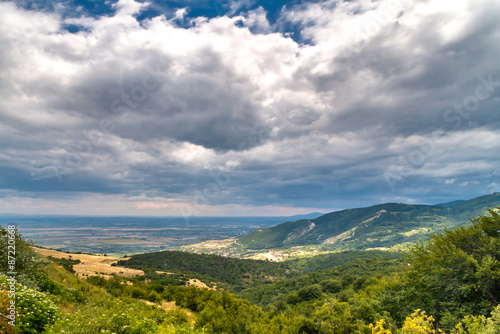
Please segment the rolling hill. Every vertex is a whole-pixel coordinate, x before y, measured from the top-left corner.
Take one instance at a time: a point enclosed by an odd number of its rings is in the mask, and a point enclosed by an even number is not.
[[[426,239],[428,235],[452,227],[468,224],[470,219],[486,213],[488,208],[494,208],[500,206],[500,193],[494,193],[465,201],[457,201],[435,205],[413,205],[397,203],[388,203],[362,208],[350,209],[329,213],[314,219],[304,219],[288,222],[269,228],[261,228],[253,231],[239,238],[238,242],[245,248],[255,250],[278,248],[289,248],[294,246],[315,245],[323,245],[344,250],[351,249],[385,248]]]

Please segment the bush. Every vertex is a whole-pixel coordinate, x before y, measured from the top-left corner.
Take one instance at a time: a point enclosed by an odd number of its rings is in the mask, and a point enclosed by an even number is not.
[[[498,306],[492,311],[490,319],[483,316],[474,316],[468,315],[464,317],[463,321],[456,325],[454,329],[451,332],[451,334],[497,334],[500,328],[500,306]]]
[[[433,327],[434,318],[426,315],[424,311],[417,309],[416,311],[406,318],[405,322],[401,331],[402,334],[437,334]],[[438,333],[445,333],[438,329]]]
[[[34,333],[34,334],[42,332],[45,326],[52,324],[58,319],[58,309],[51,299],[50,296],[44,293],[33,290],[20,284],[14,283],[15,291],[15,304],[16,308],[15,313],[16,316],[15,323],[16,330],[22,333]],[[7,291],[11,290],[7,276],[0,274],[0,305],[5,306],[11,300]]]
[[[106,286],[107,282],[108,281],[104,278],[100,276],[90,276],[88,277],[87,278],[87,282],[88,282],[94,285],[102,287]]]
[[[163,323],[166,317],[164,311],[156,307],[152,308],[141,302],[135,301],[130,299],[126,301],[119,299],[109,299],[105,298],[101,300],[96,300],[83,306],[76,312],[69,315],[57,322],[46,331],[47,334],[58,334],[62,333],[85,334],[112,333],[133,334],[149,334],[156,333],[160,330],[158,325]]]
[[[147,300],[152,302],[157,303],[161,301],[161,297],[159,293],[155,291],[151,291],[147,296]]]
[[[137,299],[145,299],[146,295],[145,291],[137,287],[133,287],[131,290],[131,297]]]
[[[175,324],[182,324],[187,323],[189,322],[189,318],[187,316],[185,312],[179,309],[174,309],[167,312],[168,320],[168,322]]]
[[[11,271],[9,267],[9,255],[13,255],[12,250],[9,246],[15,246],[15,269],[17,282],[31,288],[37,288],[40,281],[39,277],[42,272],[42,267],[49,261],[43,259],[29,247],[34,244],[32,242],[23,240],[15,227],[10,224],[6,230],[0,226],[0,273],[5,273]]]

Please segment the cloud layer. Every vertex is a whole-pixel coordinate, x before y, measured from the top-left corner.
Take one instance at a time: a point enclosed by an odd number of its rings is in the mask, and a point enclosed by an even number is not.
[[[498,114],[500,103],[500,4],[496,1],[327,1],[284,6],[272,23],[263,7],[217,17],[186,17],[190,7],[140,20],[139,15],[156,4],[122,0],[113,4],[111,15],[67,17],[59,11],[26,10],[10,2],[0,2],[0,79],[0,211],[112,214],[230,215],[245,214],[281,214],[359,206],[387,201],[432,203],[459,198],[465,198],[500,190],[500,119]],[[76,33],[66,30],[67,25],[78,27]]]

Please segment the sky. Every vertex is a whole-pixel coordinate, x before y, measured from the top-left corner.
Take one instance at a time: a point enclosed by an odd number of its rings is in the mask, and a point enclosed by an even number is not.
[[[500,2],[496,0],[445,0],[259,1],[255,0],[95,1],[22,1],[0,1],[0,213],[163,216],[230,216],[287,215],[330,211],[389,202],[432,204],[500,192]]]

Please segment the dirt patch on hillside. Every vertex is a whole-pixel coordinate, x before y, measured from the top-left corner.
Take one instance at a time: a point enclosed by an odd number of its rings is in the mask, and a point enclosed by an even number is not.
[[[189,279],[187,283],[186,282],[186,286],[194,286],[198,288],[203,288],[215,290],[215,288],[214,287],[210,287],[208,286],[204,283],[197,279],[193,278],[194,279]]]
[[[108,278],[115,273],[117,276],[128,277],[132,277],[145,274],[142,270],[132,269],[119,266],[112,266],[112,264],[116,264],[118,260],[126,260],[129,258],[117,258],[100,255],[76,254],[70,254],[58,251],[41,248],[33,247],[33,249],[43,256],[51,256],[55,258],[62,258],[76,260],[80,260],[80,264],[73,265],[73,268],[79,277],[83,277],[84,278],[88,276],[99,275]]]
[[[175,274],[171,272],[159,271],[155,271],[155,273],[160,274],[173,275]]]

